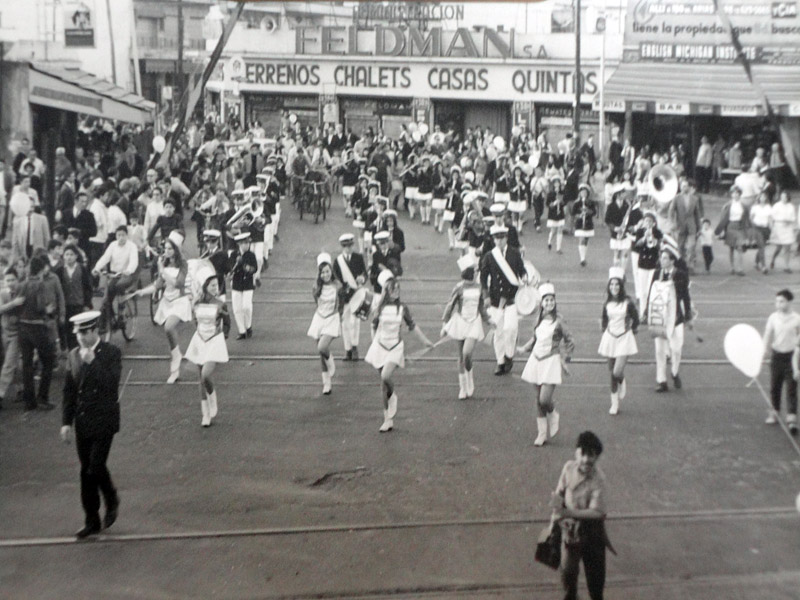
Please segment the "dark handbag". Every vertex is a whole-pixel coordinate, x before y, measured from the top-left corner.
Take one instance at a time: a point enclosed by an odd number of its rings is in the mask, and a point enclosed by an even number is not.
[[[556,570],[559,568],[561,560],[561,526],[557,523],[551,522],[549,526],[543,530],[539,537],[534,557],[537,562]]]

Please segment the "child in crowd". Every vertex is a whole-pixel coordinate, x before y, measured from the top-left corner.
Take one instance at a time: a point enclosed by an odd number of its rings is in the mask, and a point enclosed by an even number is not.
[[[703,257],[705,265],[706,273],[710,273],[710,267],[714,258],[713,251],[714,233],[709,219],[703,219],[701,229],[698,233],[698,240],[701,245]]]

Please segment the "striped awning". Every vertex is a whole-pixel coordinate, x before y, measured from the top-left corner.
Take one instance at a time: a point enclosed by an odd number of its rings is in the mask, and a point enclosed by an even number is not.
[[[29,74],[29,99],[31,103],[104,118],[138,124],[152,123],[155,104],[108,81],[76,68],[57,63],[31,63]]]
[[[739,64],[722,65],[646,63],[622,63],[606,83],[604,93],[604,103],[608,106],[619,106],[623,103],[635,112],[652,112],[666,114],[698,114],[732,116],[758,116],[766,114],[758,91],[748,78],[743,66]],[[754,80],[759,83],[775,111],[787,115],[798,115],[800,108],[800,66],[753,65],[752,70]]]

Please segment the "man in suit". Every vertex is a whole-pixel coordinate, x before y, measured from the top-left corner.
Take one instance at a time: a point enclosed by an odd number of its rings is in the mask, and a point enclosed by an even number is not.
[[[656,285],[663,286],[664,282],[670,282],[674,288],[670,292],[675,304],[674,315],[667,315],[664,323],[665,337],[655,337],[656,377],[656,392],[661,393],[668,391],[667,378],[667,360],[669,356],[674,387],[679,390],[682,386],[679,371],[684,335],[684,324],[692,329],[692,307],[689,292],[689,276],[685,263],[681,260],[677,242],[670,236],[664,235],[662,239],[659,264],[654,273],[644,314],[648,316],[648,323],[653,324],[649,313],[656,308],[657,296],[665,296],[654,291]]]
[[[119,386],[121,371],[121,351],[115,346],[99,340],[98,330],[100,311],[90,311],[76,315],[70,319],[79,343],[69,354],[63,395],[61,439],[68,443],[74,425],[76,445],[80,462],[81,500],[85,515],[85,526],[75,534],[80,539],[99,533],[102,528],[108,528],[116,521],[119,504],[119,498],[106,465],[113,438],[120,428]],[[106,513],[102,525],[99,517],[100,501],[101,492],[106,506]]]
[[[490,304],[489,313],[495,326],[494,347],[497,363],[495,375],[502,375],[511,371],[518,333],[518,315],[514,303],[520,282],[527,279],[527,274],[519,251],[508,245],[508,229],[505,225],[495,224],[489,229],[495,245],[493,249],[481,259],[481,285],[483,289],[484,301]]]
[[[49,224],[45,216],[35,212],[32,202],[27,216],[15,218],[13,226],[12,243],[14,255],[16,259],[22,258],[27,262],[32,256],[34,248],[47,248],[50,238],[50,233]]]
[[[81,190],[75,197],[74,205],[63,213],[62,218],[63,225],[68,228],[75,228],[80,230],[79,246],[88,256],[90,252],[90,238],[97,236],[97,227],[94,216],[87,208],[88,200],[88,192]]]
[[[260,150],[260,147],[258,143],[253,143],[250,147],[250,152],[245,156],[243,168],[244,176],[243,183],[246,188],[257,185],[256,176],[261,173],[264,166],[264,158]]]
[[[360,320],[354,316],[354,311],[359,307],[350,305],[350,301],[353,297],[357,289],[365,283],[367,278],[367,271],[363,256],[353,252],[355,238],[353,234],[347,233],[340,236],[339,241],[342,247],[342,252],[334,262],[333,267],[334,276],[342,283],[339,293],[339,298],[342,309],[341,319],[342,325],[342,335],[347,361],[358,360],[358,345],[360,333]]]
[[[694,270],[696,262],[696,255],[697,235],[700,230],[703,217],[702,199],[695,192],[694,183],[683,175],[680,179],[680,191],[670,204],[668,214],[674,233],[677,238],[678,246],[681,256],[688,266],[690,274],[694,274]]]

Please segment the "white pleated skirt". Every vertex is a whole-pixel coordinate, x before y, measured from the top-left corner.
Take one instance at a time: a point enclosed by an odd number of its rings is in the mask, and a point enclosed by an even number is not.
[[[154,316],[154,321],[159,325],[163,325],[169,316],[176,316],[183,322],[188,322],[192,320],[192,309],[190,297],[185,295],[169,301],[165,296],[160,301]]]
[[[406,187],[404,193],[404,197],[407,199],[412,200],[416,199],[418,188],[416,187]]]
[[[546,226],[550,228],[555,227],[562,227],[566,224],[564,219],[560,220],[552,220],[548,219],[546,223]]]
[[[386,364],[391,363],[396,364],[399,368],[404,368],[405,364],[404,347],[404,342],[400,341],[395,347],[390,350],[386,349],[374,338],[365,357],[365,362],[371,365],[378,370],[382,369]]]
[[[471,322],[467,321],[460,313],[454,312],[449,321],[446,323],[444,328],[447,335],[452,339],[461,341],[469,338],[478,340],[482,340],[485,336],[481,318],[477,317]]]
[[[317,312],[315,312],[308,330],[307,335],[317,341],[321,336],[326,335],[337,339],[341,334],[341,327],[340,314],[336,312],[327,317],[323,317]]]
[[[580,237],[587,238],[594,237],[595,233],[595,231],[594,230],[590,230],[576,229],[574,235],[576,237]]]
[[[562,368],[560,355],[556,354],[540,360],[532,352],[521,375],[522,380],[532,384],[539,385],[549,384],[552,385],[558,385],[562,383]]]
[[[354,194],[355,190],[355,186],[343,186],[342,188],[342,192],[345,197],[350,197]]]
[[[607,330],[603,332],[598,350],[599,355],[609,358],[615,358],[634,355],[638,353],[638,347],[633,332],[629,330],[619,337],[614,336]]]
[[[201,366],[209,362],[220,363],[227,363],[229,359],[225,338],[221,332],[215,335],[208,340],[204,340],[196,331],[188,346],[184,357],[189,361],[197,365]]]
[[[417,192],[414,198],[418,201],[424,202],[431,201],[433,197],[433,193],[423,193]]]
[[[494,202],[508,204],[510,201],[510,192],[496,192],[494,195]]]
[[[610,249],[615,250],[629,250],[631,247],[631,242],[630,238],[625,238],[621,240],[614,238],[610,238]]]

